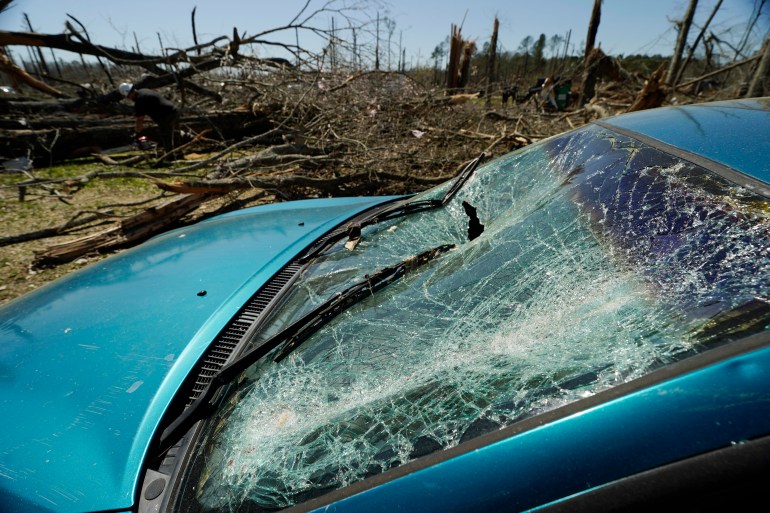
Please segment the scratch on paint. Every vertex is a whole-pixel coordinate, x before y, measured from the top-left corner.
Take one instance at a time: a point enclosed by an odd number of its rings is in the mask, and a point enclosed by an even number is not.
[[[42,495],[38,493],[37,495],[42,499],[43,499],[51,503],[52,505],[57,506],[58,506],[58,504],[49,498]]]
[[[130,394],[136,391],[143,383],[143,382],[144,381],[140,380],[135,382],[126,390],[126,393]]]

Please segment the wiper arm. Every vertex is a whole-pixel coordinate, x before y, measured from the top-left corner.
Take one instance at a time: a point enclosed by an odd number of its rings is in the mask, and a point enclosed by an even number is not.
[[[458,174],[452,186],[440,200],[436,199],[429,199],[411,202],[396,204],[387,209],[377,213],[360,224],[364,226],[403,216],[422,211],[445,206],[465,184],[473,174],[485,157],[483,151],[477,158],[468,163],[464,169]]]
[[[301,258],[300,262],[305,263],[322,254],[326,249],[353,232],[360,233],[362,228],[368,226],[412,214],[445,206],[468,181],[485,157],[483,151],[478,157],[470,162],[457,176],[454,183],[441,199],[430,199],[400,202],[393,204],[389,207],[376,212],[359,222],[350,224],[346,230],[342,230],[328,237]]]
[[[482,152],[477,158],[470,162],[462,172],[458,176],[452,186],[443,197],[441,201],[441,207],[447,204],[451,199],[465,184],[470,178],[481,163],[485,157],[485,153]]]
[[[291,325],[298,327],[285,337],[285,342],[273,361],[279,362],[283,359],[320,328],[345,310],[417,268],[456,247],[454,244],[446,244],[431,249],[406,259],[395,265],[384,268],[371,275],[365,276],[365,280],[356,284],[337,294],[328,301],[313,310]]]
[[[166,447],[169,441],[178,439],[197,421],[207,416],[215,407],[213,399],[218,396],[219,391],[248,368],[276,348],[283,344],[275,359],[279,362],[311,335],[335,317],[358,302],[396,280],[411,270],[431,260],[456,246],[450,244],[431,249],[371,275],[365,280],[337,294],[271,338],[220,369],[212,378],[208,386],[195,401],[186,408],[162,433],[159,441],[161,448]],[[353,224],[329,237],[300,259],[301,263],[308,262],[322,253],[329,247],[341,239],[353,233],[360,233],[360,228],[419,212],[445,206],[468,181],[485,157],[483,152],[462,170],[451,187],[441,199],[431,199],[409,202],[401,202],[374,213],[360,222]]]
[[[161,449],[168,447],[186,432],[193,424],[209,415],[215,408],[219,391],[246,370],[276,348],[283,345],[276,356],[275,361],[280,361],[318,330],[347,309],[415,269],[454,248],[455,244],[446,244],[428,250],[406,259],[392,266],[384,268],[370,275],[366,275],[364,280],[336,294],[275,335],[220,369],[212,378],[208,386],[195,401],[186,408],[162,433],[159,442]]]

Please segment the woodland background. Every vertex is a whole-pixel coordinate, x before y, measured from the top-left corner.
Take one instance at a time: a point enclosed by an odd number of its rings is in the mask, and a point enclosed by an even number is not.
[[[691,23],[699,2],[690,0],[685,13],[669,13],[679,35],[670,55],[607,56],[595,42],[601,22],[601,0],[594,1],[589,25],[579,34],[545,34],[524,37],[516,51],[501,51],[497,19],[486,34],[465,35],[457,24],[433,50],[429,64],[408,68],[406,51],[397,40],[395,22],[359,2],[352,8],[343,0],[309,1],[293,20],[253,35],[237,29],[208,41],[197,41],[195,9],[188,15],[195,46],[183,49],[163,48],[159,55],[142,53],[138,43],[130,49],[101,46],[76,17],[68,16],[64,33],[44,34],[30,31],[0,32],[0,304],[71,271],[139,243],[163,231],[246,206],[311,197],[415,193],[450,179],[471,159],[483,152],[492,158],[601,117],[666,105],[762,96],[770,92],[770,36],[759,22],[769,12],[765,0],[755,0],[751,16],[725,34],[710,30],[709,24],[723,3],[718,0],[702,27]],[[184,137],[178,158],[169,164],[158,149],[132,146],[132,107],[116,90],[122,81],[157,89],[179,106]],[[279,40],[277,34],[308,32],[323,36],[328,43],[319,51]],[[152,123],[146,123],[148,138],[159,140]],[[277,57],[263,58],[265,47],[275,49]],[[0,0],[0,16],[14,1]]]

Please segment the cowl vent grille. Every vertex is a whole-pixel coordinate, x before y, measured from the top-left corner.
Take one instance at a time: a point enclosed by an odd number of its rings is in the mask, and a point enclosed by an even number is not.
[[[191,389],[187,404],[194,402],[210,383],[213,377],[228,361],[237,347],[241,344],[260,318],[261,315],[286,286],[291,283],[303,267],[298,263],[293,262],[280,271],[249,300],[218,335],[204,356],[198,375]]]

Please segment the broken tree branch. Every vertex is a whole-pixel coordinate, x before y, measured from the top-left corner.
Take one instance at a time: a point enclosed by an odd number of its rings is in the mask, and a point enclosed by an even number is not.
[[[176,198],[159,207],[153,207],[120,222],[118,226],[68,242],[52,246],[43,251],[36,252],[32,264],[33,269],[71,261],[83,255],[97,251],[102,251],[117,247],[138,243],[163,230],[186,214],[197,208],[211,196],[203,194],[196,194]]]
[[[757,60],[761,57],[761,53],[741,61],[736,62],[724,67],[714,71],[705,74],[678,85],[679,88],[684,88],[706,79],[720,74],[731,70],[738,67],[748,64]]]
[[[67,95],[61,91],[41,81],[36,79],[30,75],[24,70],[13,63],[3,50],[0,44],[0,71],[4,72],[19,81],[39,91],[57,98],[67,98]]]
[[[100,220],[106,219],[112,217],[109,213],[98,213],[87,215],[82,215],[85,213],[79,212],[74,216],[63,224],[53,227],[15,235],[0,237],[0,247],[36,240],[58,236],[65,234],[74,228],[78,227]]]

